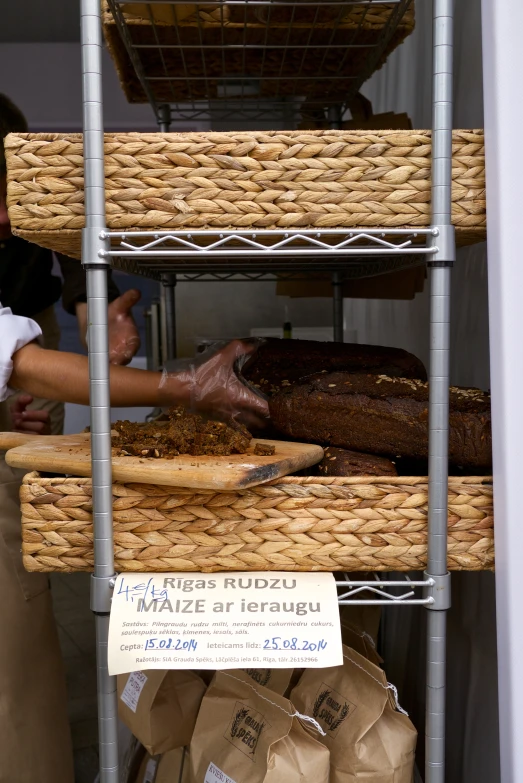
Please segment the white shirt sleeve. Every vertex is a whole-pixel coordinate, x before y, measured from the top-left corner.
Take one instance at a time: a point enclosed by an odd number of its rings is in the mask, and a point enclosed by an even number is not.
[[[26,345],[38,339],[42,333],[37,323],[30,318],[13,315],[11,308],[3,308],[0,302],[0,402],[5,400],[12,393],[9,384],[13,368],[12,357],[17,351]]]

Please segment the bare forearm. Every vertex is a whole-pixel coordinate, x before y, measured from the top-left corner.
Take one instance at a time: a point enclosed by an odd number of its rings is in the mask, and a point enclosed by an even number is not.
[[[77,302],[75,306],[78,325],[80,341],[84,348],[87,348],[86,334],[87,332],[87,304],[82,302]]]
[[[264,423],[269,416],[268,403],[243,384],[234,371],[234,366],[237,358],[253,351],[250,346],[246,346],[240,341],[232,341],[201,363],[190,364],[182,371],[169,375],[144,371],[117,365],[110,365],[110,393],[112,406],[121,407],[168,407],[182,405],[215,417],[238,417],[240,421]],[[30,343],[13,355],[13,370],[9,383],[10,387],[18,389],[35,397],[87,405],[89,398],[88,359],[79,355],[42,349],[35,343]]]
[[[88,359],[83,356],[55,351],[44,350],[35,344],[31,344],[20,350],[13,356],[14,368],[11,378],[10,386],[24,391],[36,397],[80,404],[89,404]],[[171,377],[169,384],[169,400],[166,399],[166,390],[160,387],[161,374],[114,365],[110,369],[110,382],[111,402],[115,407],[152,406],[178,403],[183,404],[185,395],[183,385],[177,388],[176,379]]]

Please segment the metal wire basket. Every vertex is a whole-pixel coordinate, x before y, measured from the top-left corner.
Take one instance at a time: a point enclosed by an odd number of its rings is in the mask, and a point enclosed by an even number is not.
[[[412,0],[344,0],[323,0],[317,3],[306,0],[212,0],[208,3],[190,5],[174,0],[163,3],[130,3],[123,0],[103,0],[104,34],[124,91],[129,102],[150,102],[154,107],[166,103],[175,105],[174,119],[203,119],[210,113],[225,117],[231,110],[251,120],[262,119],[265,111],[263,101],[285,104],[289,115],[298,112],[312,119],[334,105],[340,117],[346,104],[368,77],[383,64],[388,56],[414,29],[414,13]]]

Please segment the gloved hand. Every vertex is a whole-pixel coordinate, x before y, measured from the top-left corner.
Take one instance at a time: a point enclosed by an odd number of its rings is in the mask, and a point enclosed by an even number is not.
[[[108,305],[109,357],[111,364],[127,365],[140,348],[140,339],[137,327],[131,311],[140,299],[142,293],[135,289],[130,289]],[[81,342],[87,349],[87,303],[76,303],[76,314],[78,322]]]
[[[185,404],[190,410],[227,421],[236,420],[248,427],[263,427],[268,422],[269,410],[267,401],[242,382],[237,374],[237,370],[257,348],[257,344],[235,340],[205,352],[194,359],[179,362],[180,370],[172,372],[164,372],[160,388],[162,392],[162,405],[170,406],[182,397]]]
[[[38,435],[51,435],[51,430],[50,415],[48,411],[42,410],[27,410],[27,406],[33,402],[33,398],[29,395],[20,395],[10,409],[12,425],[12,431]]]
[[[140,339],[137,327],[132,314],[132,308],[137,304],[141,297],[140,291],[131,288],[108,305],[109,346],[109,356],[111,364],[127,365],[136,354],[140,347]]]

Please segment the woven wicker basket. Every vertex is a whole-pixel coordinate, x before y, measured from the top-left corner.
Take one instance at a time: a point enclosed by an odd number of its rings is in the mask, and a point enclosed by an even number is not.
[[[117,571],[213,571],[264,570],[303,571],[408,571],[424,569],[427,556],[427,478],[307,478],[289,477],[247,490],[223,492],[170,488],[145,484],[113,484],[115,561]],[[21,490],[23,557],[27,571],[90,571],[93,567],[92,493],[90,478],[41,478],[38,473],[26,474]],[[488,570],[494,568],[493,509],[492,479],[469,477],[449,479],[448,566],[450,570]]]
[[[259,83],[258,97],[272,98],[303,94],[303,82],[295,81],[294,76],[322,78],[306,84],[307,97],[341,100],[354,87],[353,76],[361,74],[370,47],[379,44],[382,35],[397,12],[396,5],[381,5],[371,8],[367,5],[338,7],[328,3],[300,7],[300,0],[293,5],[235,6],[225,3],[221,6],[190,5],[177,7],[157,5],[131,13],[133,6],[125,7],[123,15],[129,38],[141,63],[153,96],[157,102],[170,102],[217,99],[219,81],[235,75],[246,76]],[[105,0],[102,4],[104,35],[127,99],[131,102],[146,103],[147,98]],[[389,54],[414,30],[414,9],[412,4],[390,37],[376,67],[381,67]],[[331,48],[337,44],[347,44],[345,51]],[[167,74],[184,79],[170,81],[165,78]],[[330,75],[338,77],[335,82],[329,80]]]
[[[156,134],[105,134],[106,202],[108,228],[115,230],[295,228],[424,227],[430,223],[431,131],[321,131]],[[82,136],[78,134],[10,134],[5,141],[8,175],[8,198],[9,214],[14,233],[38,244],[79,258],[84,221]],[[460,245],[485,239],[486,227],[484,136],[482,130],[457,130],[453,132],[452,218]]]

